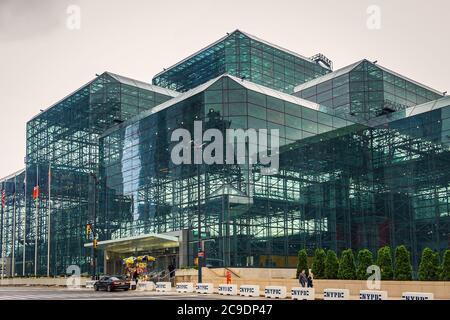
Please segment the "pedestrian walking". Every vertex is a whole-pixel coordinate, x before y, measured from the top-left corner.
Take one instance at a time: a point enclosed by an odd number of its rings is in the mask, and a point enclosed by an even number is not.
[[[313,273],[312,275],[311,271],[307,277],[307,287],[309,288],[313,288]]]
[[[307,283],[307,278],[305,273],[305,269],[304,271],[303,269],[299,275],[299,282],[302,287],[306,287]]]

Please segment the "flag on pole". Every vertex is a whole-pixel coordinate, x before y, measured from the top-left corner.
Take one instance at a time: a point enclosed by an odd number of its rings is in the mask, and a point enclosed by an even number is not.
[[[6,205],[6,193],[5,189],[3,189],[1,195],[1,203],[3,209]]]
[[[33,190],[33,199],[35,200],[39,198],[39,186],[35,186]]]

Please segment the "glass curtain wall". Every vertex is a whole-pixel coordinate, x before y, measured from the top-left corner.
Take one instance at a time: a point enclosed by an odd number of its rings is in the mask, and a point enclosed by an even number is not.
[[[293,92],[294,87],[329,72],[329,70],[308,59],[258,40],[249,35],[237,30],[223,39],[155,76],[152,80],[154,84],[181,92],[194,88],[222,74],[227,73],[280,91],[289,93]]]

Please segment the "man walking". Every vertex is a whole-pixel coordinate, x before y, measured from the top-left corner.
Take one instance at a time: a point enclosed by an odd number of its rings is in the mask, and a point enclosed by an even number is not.
[[[299,275],[299,282],[302,287],[306,287],[307,283],[307,278],[305,273],[305,269],[304,271],[303,269]]]

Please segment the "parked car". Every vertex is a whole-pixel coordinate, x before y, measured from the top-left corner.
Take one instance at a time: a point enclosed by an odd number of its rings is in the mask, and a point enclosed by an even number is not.
[[[94,285],[94,290],[97,291],[103,289],[109,292],[119,289],[125,290],[126,291],[130,289],[130,281],[128,280],[123,276],[119,276],[113,275],[115,276],[102,276]]]

